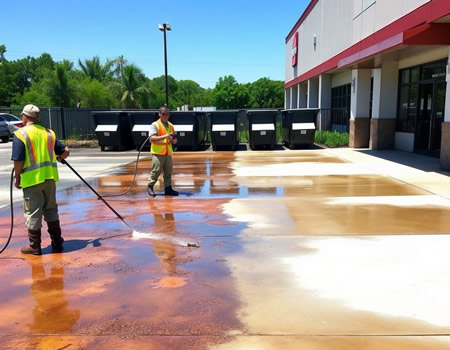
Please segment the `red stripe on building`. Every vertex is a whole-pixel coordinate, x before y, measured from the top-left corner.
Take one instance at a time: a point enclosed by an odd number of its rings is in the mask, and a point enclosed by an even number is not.
[[[339,62],[350,61],[349,57],[358,57],[358,55],[362,58],[367,57],[368,52],[372,55],[382,52],[389,48],[386,44],[390,40],[395,43],[397,36],[408,30],[420,25],[432,22],[449,14],[450,12],[450,0],[432,0],[432,1],[420,7],[383,28],[357,43],[342,52],[285,84],[286,89],[342,65],[339,65]],[[306,17],[302,16],[293,29],[294,32],[298,29],[300,20],[304,21]]]
[[[320,0],[312,0],[309,4],[305,10],[302,15],[291,30],[286,38],[286,44],[301,25],[311,12],[315,6],[319,1]]]

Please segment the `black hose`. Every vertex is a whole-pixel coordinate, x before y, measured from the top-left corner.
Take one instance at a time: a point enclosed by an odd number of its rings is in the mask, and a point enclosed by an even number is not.
[[[115,197],[122,196],[128,194],[131,190],[135,183],[136,178],[137,174],[139,160],[140,154],[144,146],[150,138],[150,136],[148,136],[144,142],[142,144],[138,152],[135,168],[134,175],[132,182],[129,188],[125,192],[117,194],[103,195],[103,197]]]
[[[0,250],[0,255],[7,247],[11,239],[13,231],[14,219],[13,197],[13,190],[14,172],[14,168],[13,168],[11,173],[10,188],[10,205],[11,217],[10,232],[9,237],[4,247]]]

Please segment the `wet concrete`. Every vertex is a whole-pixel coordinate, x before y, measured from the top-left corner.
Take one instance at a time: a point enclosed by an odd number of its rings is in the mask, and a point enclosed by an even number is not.
[[[419,187],[378,172],[373,168],[326,151],[185,153],[175,153],[174,186],[182,193],[179,198],[147,197],[146,186],[151,163],[149,159],[140,160],[135,186],[128,194],[105,198],[132,226],[134,233],[82,184],[57,193],[66,246],[63,254],[51,254],[49,237],[43,232],[43,255],[39,257],[21,255],[20,248],[27,241],[21,209],[16,207],[14,236],[9,248],[1,255],[0,340],[5,349],[254,349],[447,349],[450,344],[450,300],[450,262],[447,258],[450,245],[450,200]],[[131,163],[91,182],[98,192],[107,195],[115,195],[126,191],[133,180],[135,164]],[[9,227],[8,212],[0,211],[0,230],[3,236]],[[183,242],[199,241],[201,248],[189,248]],[[163,192],[162,182],[155,189]]]

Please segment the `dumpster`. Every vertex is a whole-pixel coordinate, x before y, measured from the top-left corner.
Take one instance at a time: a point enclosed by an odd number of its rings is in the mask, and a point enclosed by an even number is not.
[[[314,143],[316,129],[315,124],[318,112],[318,109],[295,109],[291,110],[283,110],[282,113],[281,133],[282,141],[291,149],[299,145],[310,146]]]
[[[248,125],[249,141],[249,145],[252,150],[259,146],[266,147],[273,149],[275,145],[276,141],[276,122],[278,111],[276,110],[251,110],[247,112]]]
[[[156,109],[152,111],[132,111],[128,113],[128,114],[133,142],[136,148],[136,150],[140,150],[142,146],[142,150],[150,150],[150,141],[147,139],[149,135],[151,124],[159,118],[159,113]],[[146,141],[145,145],[142,144]]]
[[[90,113],[94,119],[96,127],[95,131],[101,150],[104,151],[108,148],[115,150],[121,151],[133,149],[134,147],[131,131],[130,124],[128,120],[128,113],[123,111],[97,111]]]
[[[216,111],[208,112],[208,117],[210,118],[211,128],[211,137],[212,147],[215,152],[218,147],[230,147],[232,151],[236,150],[238,143],[237,121],[239,110],[234,110],[232,111]]]
[[[178,140],[176,145],[178,150],[179,149],[186,147],[194,151],[198,150],[199,146],[205,141],[206,131],[206,116],[205,112],[185,111],[171,111],[169,121],[173,124]]]

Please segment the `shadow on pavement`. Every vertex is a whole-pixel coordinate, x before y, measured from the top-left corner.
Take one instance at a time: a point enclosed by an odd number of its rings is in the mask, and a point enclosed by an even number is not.
[[[83,240],[79,239],[75,239],[65,240],[64,243],[64,249],[62,253],[67,253],[84,249],[89,245],[91,245],[94,247],[100,247],[101,245],[101,238],[96,238],[98,239]],[[52,253],[52,249],[51,245],[47,246],[47,247],[42,249],[42,254],[50,254]]]
[[[450,176],[450,171],[446,171],[440,168],[440,159],[426,156],[420,154],[401,151],[395,150],[359,150],[358,152],[383,159],[407,166],[420,170],[427,172],[435,172],[446,176]]]

